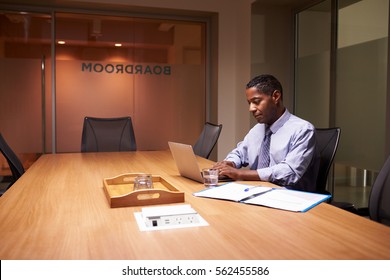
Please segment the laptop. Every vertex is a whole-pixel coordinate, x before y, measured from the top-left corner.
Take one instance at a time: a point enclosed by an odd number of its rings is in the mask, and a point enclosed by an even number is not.
[[[180,175],[198,182],[203,183],[203,179],[199,165],[195,154],[191,145],[181,143],[171,142],[169,140],[168,144],[171,152],[174,159]],[[225,176],[219,177],[219,181],[234,181],[230,178]]]

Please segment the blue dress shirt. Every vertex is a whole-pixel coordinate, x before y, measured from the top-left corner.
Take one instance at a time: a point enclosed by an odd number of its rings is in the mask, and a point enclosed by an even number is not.
[[[234,162],[237,168],[248,166],[253,170],[257,170],[259,176],[262,181],[268,181],[289,188],[308,191],[315,191],[317,174],[319,165],[319,157],[315,148],[315,129],[312,124],[292,114],[286,109],[283,115],[275,122],[271,125],[270,130],[272,131],[270,147],[270,166],[265,168],[258,169],[258,159],[261,146],[265,133],[265,124],[256,124],[248,133],[245,137],[242,142],[238,143],[237,147],[226,156],[225,160]]]

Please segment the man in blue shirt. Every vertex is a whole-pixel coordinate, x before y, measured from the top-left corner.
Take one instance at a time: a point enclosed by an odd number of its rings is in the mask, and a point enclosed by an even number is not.
[[[215,168],[219,169],[219,173],[234,179],[268,181],[288,188],[315,192],[319,161],[315,146],[315,129],[312,124],[290,113],[284,106],[282,101],[283,95],[282,87],[279,81],[271,75],[261,75],[252,79],[246,86],[246,96],[249,106],[249,110],[258,122],[238,145],[234,150],[230,152],[224,160],[215,164]],[[270,142],[263,144],[268,130]],[[265,146],[266,155],[260,155]],[[247,165],[249,169],[241,169]]]

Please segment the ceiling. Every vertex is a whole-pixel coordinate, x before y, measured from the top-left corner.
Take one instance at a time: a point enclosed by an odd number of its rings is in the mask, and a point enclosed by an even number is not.
[[[85,2],[82,0],[79,1],[75,0],[2,0],[1,3],[4,4],[17,5],[40,6],[46,6],[79,7],[83,7],[90,6],[97,7],[101,7],[114,6],[107,0],[107,3],[105,4],[100,1],[95,2],[94,4],[92,0]],[[307,3],[312,2],[316,0],[255,0],[255,2],[268,5],[283,6],[299,7]],[[131,0],[127,0],[129,5],[131,5]],[[123,7],[123,0],[122,5]],[[210,0],[208,1],[214,1]],[[237,0],[235,1],[241,1]]]
[[[254,2],[266,4],[270,4],[284,6],[291,6],[293,7],[302,5],[307,3],[314,2],[311,0],[257,0]]]

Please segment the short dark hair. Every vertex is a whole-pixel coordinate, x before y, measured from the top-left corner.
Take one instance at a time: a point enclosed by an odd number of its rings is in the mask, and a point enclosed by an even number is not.
[[[268,74],[264,74],[255,77],[246,85],[246,89],[248,89],[254,87],[260,92],[270,95],[272,95],[275,90],[278,90],[283,96],[283,91],[281,83],[273,76]]]

